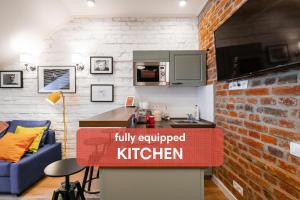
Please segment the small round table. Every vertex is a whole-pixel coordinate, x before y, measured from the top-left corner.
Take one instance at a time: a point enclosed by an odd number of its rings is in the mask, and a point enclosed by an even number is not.
[[[61,183],[61,187],[53,192],[52,200],[58,200],[59,196],[60,195],[61,195],[63,200],[76,200],[80,198],[81,200],[85,200],[84,193],[79,181],[74,182],[70,182],[70,176],[79,172],[85,169],[86,167],[79,166],[77,163],[75,158],[69,158],[71,159],[60,160],[52,163],[45,168],[44,172],[47,176],[52,177],[65,177],[65,182]],[[75,195],[75,191],[77,188],[77,195]]]

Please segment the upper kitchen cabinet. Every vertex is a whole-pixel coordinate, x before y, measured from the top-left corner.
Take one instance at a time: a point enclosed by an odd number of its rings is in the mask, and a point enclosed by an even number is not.
[[[173,86],[201,86],[206,85],[206,58],[207,52],[205,51],[171,51],[170,54],[170,85]]]
[[[163,50],[159,51],[133,51],[133,61],[136,62],[169,62],[169,51]]]

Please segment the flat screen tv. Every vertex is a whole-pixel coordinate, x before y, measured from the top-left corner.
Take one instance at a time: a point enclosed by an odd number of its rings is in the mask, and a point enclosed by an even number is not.
[[[300,0],[248,0],[245,4],[226,21],[215,31],[215,39],[218,80],[230,80],[250,76],[272,70],[293,67],[300,65]]]

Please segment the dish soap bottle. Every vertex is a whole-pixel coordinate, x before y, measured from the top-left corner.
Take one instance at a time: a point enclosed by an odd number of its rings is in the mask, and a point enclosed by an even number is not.
[[[200,113],[198,105],[195,105],[194,112],[194,116],[195,120],[199,120],[200,118]]]

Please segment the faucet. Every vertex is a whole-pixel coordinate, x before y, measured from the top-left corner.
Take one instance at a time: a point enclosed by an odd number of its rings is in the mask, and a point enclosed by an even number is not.
[[[187,120],[193,121],[194,119],[193,114],[187,114]]]

